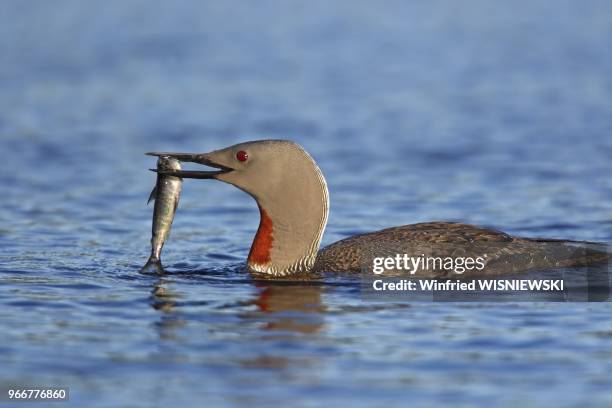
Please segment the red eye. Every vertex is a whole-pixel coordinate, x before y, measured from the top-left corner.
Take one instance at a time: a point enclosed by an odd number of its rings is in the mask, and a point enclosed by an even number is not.
[[[247,152],[243,151],[238,151],[236,155],[237,160],[243,162],[247,160],[248,158],[248,156]]]

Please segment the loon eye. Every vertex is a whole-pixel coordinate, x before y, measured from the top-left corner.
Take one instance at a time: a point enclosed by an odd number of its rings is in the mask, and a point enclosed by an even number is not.
[[[248,159],[248,155],[247,152],[241,150],[236,153],[236,159],[239,161],[243,162],[247,160]]]

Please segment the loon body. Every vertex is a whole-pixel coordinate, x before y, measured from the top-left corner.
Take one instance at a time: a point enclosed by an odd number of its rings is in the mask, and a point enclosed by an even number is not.
[[[610,257],[604,244],[589,242],[514,237],[500,231],[480,227],[468,224],[449,222],[427,222],[390,228],[370,233],[355,235],[332,244],[322,249],[318,255],[315,269],[333,272],[348,271],[357,272],[370,265],[373,257],[392,257],[398,254],[410,254],[414,257],[427,255],[436,259],[450,257],[467,257],[474,259],[481,257],[485,266],[481,271],[476,268],[462,273],[468,276],[479,274],[490,276],[521,273],[536,269],[548,269],[587,266],[607,261]],[[457,277],[446,269],[438,267],[416,269],[413,275],[425,277]]]
[[[321,239],[328,219],[329,199],[326,181],[317,164],[303,148],[294,142],[285,140],[263,140],[242,143],[219,150],[201,154],[154,152],[148,155],[173,157],[182,161],[199,163],[218,169],[214,171],[167,171],[162,173],[183,178],[215,179],[232,184],[252,196],[257,203],[260,213],[260,224],[253,241],[247,262],[250,271],[257,273],[276,276],[321,272],[358,272],[372,263],[373,258],[409,254],[413,256],[450,257],[484,257],[485,269],[464,274],[500,275],[539,269],[584,266],[606,261],[610,258],[605,244],[586,242],[538,239],[514,237],[496,230],[461,223],[433,222],[394,227],[374,232],[356,235],[339,241],[319,250]],[[435,267],[424,267],[410,273],[418,276],[445,276],[448,271]]]

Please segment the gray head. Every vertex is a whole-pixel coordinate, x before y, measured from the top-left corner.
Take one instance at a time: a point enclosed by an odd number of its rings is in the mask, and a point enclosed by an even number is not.
[[[327,220],[329,204],[326,182],[318,166],[309,154],[300,146],[292,141],[282,140],[262,140],[242,143],[208,153],[197,154],[179,153],[148,153],[152,155],[173,157],[183,161],[195,162],[213,167],[218,171],[176,171],[164,173],[185,178],[214,179],[229,183],[250,194],[257,202],[261,215],[259,228],[254,239],[249,256],[248,265],[253,271],[279,275],[283,275],[308,270],[313,266]]]

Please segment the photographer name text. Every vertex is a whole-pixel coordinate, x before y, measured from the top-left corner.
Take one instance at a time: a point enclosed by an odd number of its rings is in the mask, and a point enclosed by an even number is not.
[[[471,281],[453,280],[419,279],[415,280],[404,279],[397,281],[386,281],[382,279],[377,279],[372,282],[372,288],[376,291],[505,291],[558,291],[562,292],[564,289],[564,283],[563,279],[475,279]]]

